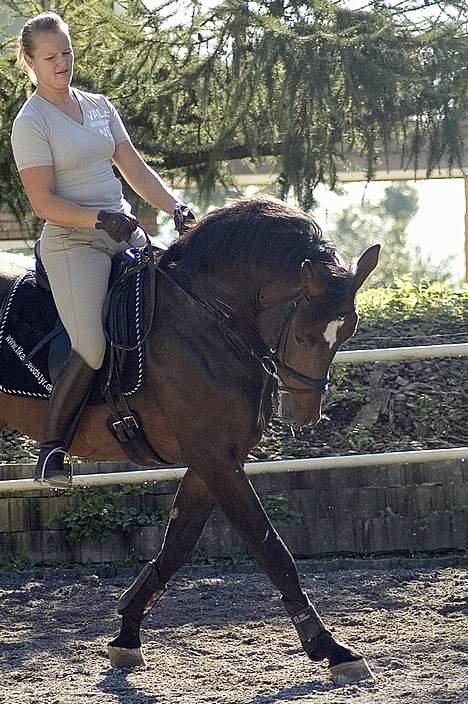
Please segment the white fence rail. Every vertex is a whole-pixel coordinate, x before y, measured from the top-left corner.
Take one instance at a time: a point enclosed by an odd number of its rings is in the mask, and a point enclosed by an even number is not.
[[[457,460],[465,461],[468,457],[468,447],[457,448],[381,453],[350,456],[340,456],[268,462],[254,462],[246,464],[246,472],[250,475],[270,474],[327,469],[347,469],[357,467],[376,466]],[[347,351],[338,352],[333,362],[358,364],[369,362],[382,362],[450,357],[468,357],[468,343],[454,344]],[[139,484],[147,482],[161,482],[181,479],[187,467],[174,467],[151,470],[140,470],[83,475],[74,477],[74,486],[104,486],[116,484]],[[42,487],[31,479],[0,481],[0,493],[19,493],[50,489]]]
[[[468,343],[462,343],[458,344],[445,344],[441,345],[388,348],[379,349],[359,350],[341,351],[336,354],[333,362],[343,364],[347,363],[356,364],[371,362],[387,362],[394,361],[432,359],[446,357],[464,357],[468,356]]]
[[[331,469],[351,469],[357,467],[396,465],[457,460],[465,461],[468,457],[468,447],[368,454],[351,456],[339,456],[320,458],[312,458],[266,462],[252,462],[245,465],[247,475],[256,475]],[[175,467],[151,470],[140,470],[83,475],[74,477],[74,487],[90,487],[126,484],[157,483],[167,481],[180,480],[186,471],[187,467]],[[31,479],[5,480],[0,482],[0,494],[9,493],[36,491],[49,488],[42,487]]]

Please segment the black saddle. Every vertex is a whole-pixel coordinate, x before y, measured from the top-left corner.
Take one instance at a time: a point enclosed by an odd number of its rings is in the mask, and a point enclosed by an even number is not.
[[[93,384],[88,404],[107,403],[113,411],[107,423],[133,462],[146,466],[166,464],[151,448],[144,437],[140,419],[128,406],[126,399],[143,388],[145,379],[145,342],[153,321],[156,297],[155,284],[154,249],[149,242],[143,249],[130,248],[113,258],[108,292],[103,310],[103,322],[108,343],[104,363]],[[70,341],[58,315],[36,242],[36,270],[29,270],[13,282],[0,311],[0,390],[7,394],[48,399],[52,390],[54,381],[70,350]]]

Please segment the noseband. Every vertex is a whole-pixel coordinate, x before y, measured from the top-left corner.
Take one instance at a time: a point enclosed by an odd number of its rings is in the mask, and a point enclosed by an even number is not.
[[[292,394],[309,393],[313,391],[318,391],[322,394],[328,390],[330,384],[328,375],[326,378],[318,378],[307,376],[286,364],[286,352],[291,328],[300,300],[304,299],[308,300],[304,293],[298,298],[288,299],[292,301],[292,307],[281,329],[278,342],[275,349],[262,358],[262,364],[265,371],[277,381],[278,385],[278,391]],[[308,388],[298,388],[286,385],[282,378],[282,374],[306,386]],[[281,301],[268,307],[280,305],[286,301]]]

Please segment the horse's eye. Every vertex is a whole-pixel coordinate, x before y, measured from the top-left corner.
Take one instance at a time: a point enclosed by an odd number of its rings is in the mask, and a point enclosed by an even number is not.
[[[296,334],[295,337],[296,342],[299,346],[303,347],[305,344],[304,338]]]

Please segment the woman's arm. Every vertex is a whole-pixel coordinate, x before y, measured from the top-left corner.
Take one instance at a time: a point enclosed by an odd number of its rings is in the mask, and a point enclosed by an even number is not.
[[[175,204],[180,201],[176,196],[166,185],[156,172],[150,168],[135,149],[130,141],[124,141],[117,145],[113,158],[114,162],[127,182],[137,194],[154,207],[158,208],[171,215],[173,214]]]
[[[53,166],[36,166],[20,170],[20,177],[33,210],[38,217],[58,225],[69,228],[94,228],[97,221],[98,210],[79,206],[68,200],[58,196],[54,193],[55,187]]]

